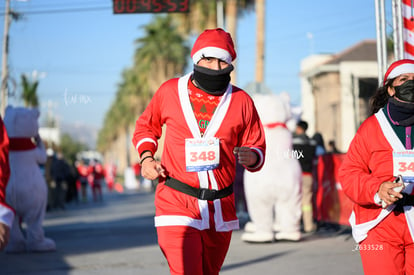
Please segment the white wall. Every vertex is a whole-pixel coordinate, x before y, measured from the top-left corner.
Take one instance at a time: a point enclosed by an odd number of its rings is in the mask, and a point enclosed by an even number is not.
[[[39,130],[39,134],[43,141],[46,141],[50,143],[55,143],[53,144],[59,145],[60,143],[60,130],[57,128],[40,127]]]
[[[341,95],[340,106],[341,104],[341,128],[342,126],[341,148],[345,151],[347,150],[356,132],[356,128],[360,125],[356,125],[354,116],[359,117],[359,113],[353,113],[358,111],[358,105],[354,106],[355,104],[352,94],[352,89],[354,89],[356,99],[359,99],[358,80],[360,78],[378,78],[378,69],[377,62],[368,62],[341,62],[339,68],[340,73]],[[354,76],[354,82],[351,81]]]
[[[300,76],[301,86],[301,104],[302,114],[301,119],[308,122],[309,127],[307,133],[311,134],[315,132],[315,102],[314,96],[312,92],[312,88],[311,84],[307,78],[312,75],[317,67],[331,59],[332,55],[325,54],[321,55],[312,55],[302,60],[301,65],[301,72]]]

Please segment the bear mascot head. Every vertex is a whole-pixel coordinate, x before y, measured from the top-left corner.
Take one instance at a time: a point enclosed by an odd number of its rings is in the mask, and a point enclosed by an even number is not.
[[[45,214],[47,202],[47,186],[39,165],[46,163],[46,151],[38,133],[39,127],[38,122],[39,114],[39,110],[28,108],[7,106],[5,113],[4,122],[7,130],[10,142],[9,152],[10,168],[11,172],[6,191],[6,201],[10,206],[14,208],[16,215],[11,230],[9,243],[5,251],[9,253],[36,252],[54,251],[56,248],[54,241],[45,237],[42,225]],[[21,223],[25,223],[26,227],[25,235],[21,230]]]
[[[9,137],[28,138],[36,137],[38,135],[39,127],[38,120],[40,113],[38,109],[34,109],[22,107],[7,106],[4,121]]]
[[[244,175],[244,186],[248,211],[251,221],[245,225],[245,231],[242,235],[242,240],[249,242],[270,242],[275,239],[297,241],[301,238],[300,230],[301,208],[301,169],[298,160],[293,157],[292,150],[292,133],[288,128],[287,123],[292,119],[290,99],[289,94],[284,93],[280,94],[255,94],[252,96],[260,117],[265,132],[266,142],[266,157],[264,165],[260,171],[253,173],[246,171]]]

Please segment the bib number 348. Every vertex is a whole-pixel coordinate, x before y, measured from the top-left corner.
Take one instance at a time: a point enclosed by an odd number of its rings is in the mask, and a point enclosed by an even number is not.
[[[191,157],[190,161],[194,163],[200,160],[202,161],[206,161],[210,160],[211,161],[215,159],[216,158],[215,153],[214,151],[210,151],[206,152],[204,151],[199,153],[197,152],[191,152]]]
[[[191,172],[196,172],[201,171],[212,170],[218,167],[219,163],[219,139],[215,138],[196,138],[194,139],[186,139],[185,145],[186,163],[186,171]]]
[[[410,150],[406,150],[408,151],[394,151],[393,154],[393,170],[394,176],[400,175],[404,177],[413,177],[414,175],[414,151]]]

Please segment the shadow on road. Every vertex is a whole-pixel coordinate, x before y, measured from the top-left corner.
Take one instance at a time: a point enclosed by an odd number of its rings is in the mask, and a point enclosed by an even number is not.
[[[224,265],[221,270],[222,271],[241,268],[254,264],[270,261],[276,258],[281,257],[290,253],[290,251],[283,251],[285,252],[276,253],[261,257],[252,259],[250,260],[237,263],[230,264],[228,265]]]
[[[154,228],[154,211],[152,205],[149,201],[153,199],[153,195],[146,193],[118,194],[119,193],[105,194],[104,201],[73,204],[68,205],[66,210],[48,212],[44,224],[45,236],[54,239],[57,245],[57,251],[46,253],[7,254],[3,252],[0,255],[1,274],[68,274],[72,268],[65,258],[69,256],[80,256],[90,254],[108,253],[143,246],[157,245],[157,237]]]

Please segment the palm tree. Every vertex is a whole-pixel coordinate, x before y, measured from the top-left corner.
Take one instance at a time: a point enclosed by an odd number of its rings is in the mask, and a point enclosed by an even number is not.
[[[216,28],[217,26],[217,12],[216,1],[196,0],[192,0],[190,3],[190,13],[181,13],[171,14],[172,18],[178,22],[179,32],[186,36],[194,34],[195,36],[205,29]]]
[[[132,68],[125,70],[122,76],[122,81],[118,88],[117,94],[114,102],[105,116],[104,123],[98,137],[98,149],[103,150],[118,145],[121,149],[126,147],[124,143],[133,122],[145,108],[153,94],[162,82],[178,74],[182,74],[186,67],[190,48],[184,43],[190,35],[197,35],[204,29],[217,27],[217,14],[216,1],[192,0],[189,14],[169,14],[165,16],[156,16],[150,24],[144,27],[145,36],[136,40],[137,47]],[[232,34],[234,40],[236,38],[237,17],[240,13],[254,6],[255,0],[223,0],[225,4],[228,31]]]
[[[24,73],[21,77],[22,85],[22,94],[21,98],[22,98],[26,107],[38,107],[39,103],[37,93],[37,89],[39,82],[35,80],[31,82]]]
[[[140,98],[135,91],[139,85],[137,82],[135,75],[132,69],[128,69],[123,71],[123,81],[118,87],[118,91],[113,102],[105,116],[103,127],[99,132],[97,146],[99,150],[105,148],[118,137],[119,133],[124,131],[125,127],[127,127],[135,117],[137,113],[141,112],[143,108],[139,101]]]
[[[118,91],[114,102],[110,109],[111,116],[107,116],[107,120],[111,120],[115,121],[119,128],[123,128],[136,118],[136,114],[142,112],[148,102],[158,87],[167,79],[182,73],[187,64],[187,57],[189,53],[189,48],[184,45],[184,39],[177,33],[170,17],[166,16],[157,16],[152,23],[144,27],[145,31],[145,36],[136,40],[137,46],[135,54],[133,67],[123,72],[121,84],[118,87]]]
[[[187,14],[173,14],[172,17],[178,21],[180,26],[179,31],[187,36],[190,34],[198,35],[203,30],[217,27],[217,1],[196,0],[191,1],[190,12]],[[236,32],[237,28],[237,17],[245,12],[254,9],[255,0],[223,0],[225,11],[225,29],[231,34],[235,44],[237,47],[237,36]],[[234,67],[236,68],[231,75],[232,83],[237,83],[236,79],[237,66]]]
[[[237,21],[239,14],[243,14],[244,12],[252,10],[255,4],[255,0],[225,0],[225,9],[226,27],[227,31],[231,34],[234,41],[235,47],[237,47]],[[237,84],[237,77],[236,79],[237,72],[237,66],[234,62],[236,70],[231,73],[231,77],[232,83]]]
[[[135,55],[135,68],[141,72],[146,72],[146,78],[149,90],[155,92],[162,82],[178,74],[181,74],[186,67],[188,55],[190,50],[185,44],[185,40],[181,34],[177,32],[176,27],[171,17],[172,16],[156,16],[154,21],[151,24],[144,26],[145,36],[136,40],[138,46]]]
[[[132,130],[134,121],[142,112],[155,92],[162,82],[179,74],[182,74],[187,64],[187,60],[189,53],[189,48],[185,45],[185,41],[181,34],[177,32],[177,28],[170,16],[156,16],[152,22],[144,27],[145,33],[143,37],[136,40],[137,47],[135,53],[133,66],[122,73],[122,81],[118,88],[115,100],[106,115],[104,121],[104,125],[98,136],[98,149],[111,155],[117,154],[123,156],[134,155],[130,152],[124,150],[130,148],[130,139],[129,134]],[[129,158],[126,163],[130,162]]]

